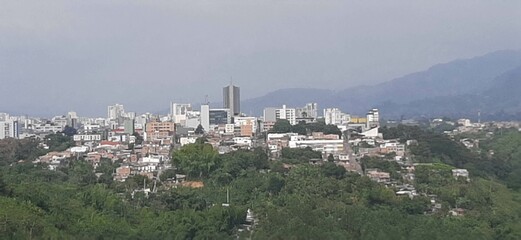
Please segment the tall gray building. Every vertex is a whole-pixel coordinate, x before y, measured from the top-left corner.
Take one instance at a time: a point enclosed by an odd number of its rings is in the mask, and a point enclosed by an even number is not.
[[[231,114],[235,116],[240,114],[240,88],[232,85],[231,83],[230,85],[223,88],[223,107],[229,109],[230,109]]]

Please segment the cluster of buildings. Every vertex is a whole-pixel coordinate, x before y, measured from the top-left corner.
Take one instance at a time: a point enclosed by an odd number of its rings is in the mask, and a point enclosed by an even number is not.
[[[323,152],[325,158],[331,154],[337,159],[347,160],[350,153],[345,145],[349,142],[342,135],[311,132],[305,136],[292,133],[280,134],[267,134],[278,120],[285,119],[292,125],[321,121],[338,126],[341,130],[356,129],[363,136],[376,137],[378,125],[378,110],[373,109],[363,118],[344,113],[337,108],[327,108],[323,110],[323,116],[319,116],[319,109],[317,103],[309,103],[302,107],[293,108],[286,105],[265,108],[262,116],[249,116],[241,112],[240,88],[231,84],[223,88],[223,107],[213,109],[207,102],[195,108],[191,103],[170,102],[170,114],[160,115],[145,113],[127,112],[122,104],[115,104],[107,107],[107,116],[95,118],[78,116],[76,112],[69,112],[65,115],[56,116],[49,119],[0,114],[0,139],[9,138],[18,139],[32,137],[43,139],[50,134],[61,132],[72,133],[75,146],[62,152],[50,152],[36,161],[48,163],[51,169],[56,169],[68,159],[85,159],[96,168],[102,159],[121,162],[122,166],[114,174],[114,180],[124,181],[128,176],[139,174],[154,177],[163,170],[170,168],[169,159],[174,149],[194,142],[203,135],[221,154],[239,149],[250,149],[256,147],[266,147],[275,158],[283,147],[296,148],[310,147],[315,150]]]
[[[356,154],[349,146],[364,141],[375,143],[375,139],[381,139],[378,132],[379,118],[378,109],[372,109],[363,117],[353,116],[336,108],[325,108],[320,116],[317,103],[309,103],[301,107],[289,107],[285,105],[278,107],[265,107],[262,116],[249,116],[241,112],[240,88],[231,84],[222,89],[223,95],[223,107],[213,109],[207,102],[196,108],[190,103],[170,102],[170,114],[158,115],[147,113],[141,114],[126,111],[122,104],[115,104],[107,107],[107,116],[97,118],[81,117],[75,112],[69,112],[65,115],[57,116],[47,119],[22,116],[15,117],[0,113],[0,138],[21,138],[34,137],[43,139],[49,134],[68,131],[74,132],[73,139],[76,146],[63,152],[51,152],[37,161],[45,162],[54,169],[67,158],[87,159],[95,168],[103,158],[122,162],[123,166],[115,173],[114,179],[123,181],[129,176],[136,174],[149,175],[170,167],[168,163],[172,150],[187,144],[194,143],[198,138],[203,136],[221,153],[242,149],[250,149],[254,147],[265,147],[273,157],[279,156],[282,148],[310,148],[323,153],[324,159],[332,155],[336,159],[345,163]],[[321,132],[310,132],[305,135],[290,133],[277,134],[269,133],[277,121],[285,119],[292,125],[322,121],[326,124],[336,125],[342,131],[351,131],[353,138],[340,134],[325,134]]]
[[[221,154],[240,149],[264,148],[272,159],[280,159],[284,148],[306,148],[322,153],[321,159],[310,159],[310,164],[322,164],[327,160],[352,171],[365,175],[374,181],[394,188],[397,195],[404,195],[412,198],[418,195],[414,186],[415,168],[421,164],[413,163],[408,152],[408,147],[418,144],[414,138],[402,143],[396,139],[384,139],[379,130],[381,121],[378,109],[370,109],[365,116],[357,116],[343,112],[338,108],[329,108],[319,109],[318,103],[308,103],[300,107],[291,107],[284,105],[277,107],[266,107],[261,116],[249,116],[241,112],[240,88],[232,85],[223,88],[223,106],[219,108],[211,108],[208,102],[196,107],[189,103],[171,102],[169,115],[159,115],[147,113],[141,114],[126,111],[123,105],[115,104],[107,107],[107,116],[97,118],[81,117],[75,112],[69,112],[65,115],[53,117],[49,119],[14,116],[0,112],[0,139],[33,137],[43,139],[50,134],[61,132],[71,132],[75,146],[63,151],[54,151],[38,158],[36,162],[46,163],[50,169],[55,170],[71,161],[83,159],[97,169],[103,161],[119,162],[120,166],[113,172],[113,181],[124,181],[135,175],[142,175],[156,180],[164,170],[176,167],[171,165],[170,160],[173,151],[187,144],[195,143],[198,138],[203,137]],[[339,133],[327,133],[323,131],[287,132],[275,133],[271,131],[279,120],[287,120],[290,125],[313,124],[334,125],[339,129]],[[432,128],[442,125],[454,127],[445,134],[452,136],[458,133],[482,131],[489,125],[478,123],[473,123],[467,119],[461,119],[454,122],[442,119],[435,119],[431,121]],[[395,173],[376,168],[362,169],[360,159],[366,156],[379,158],[384,161],[392,161],[398,163],[401,169]],[[469,172],[465,169],[452,169],[453,178],[470,181]],[[480,139],[465,138],[459,140],[462,144],[471,149],[477,148]],[[521,129],[520,123],[498,122],[488,127],[515,127]],[[441,206],[435,195],[431,196],[432,212],[440,211]],[[177,174],[173,182],[180,183],[186,176]],[[402,180],[395,179],[398,173]],[[291,168],[291,163],[283,165]]]
[[[407,157],[407,145],[415,144],[413,140],[401,144],[398,140],[384,139],[379,131],[380,118],[378,109],[370,109],[365,116],[355,116],[335,108],[319,109],[318,103],[309,103],[299,107],[291,107],[284,105],[277,107],[265,107],[262,116],[249,116],[241,112],[240,87],[230,85],[223,88],[223,107],[213,109],[207,102],[196,108],[190,103],[171,102],[169,115],[141,114],[126,111],[123,105],[115,104],[107,107],[107,116],[103,118],[80,117],[74,112],[48,119],[9,116],[8,114],[0,114],[0,139],[34,137],[42,139],[49,134],[73,129],[75,146],[62,152],[50,152],[36,161],[48,163],[51,169],[56,169],[68,159],[84,159],[97,168],[103,159],[120,162],[121,166],[114,173],[114,180],[125,181],[128,177],[139,174],[152,178],[157,177],[164,170],[174,167],[169,164],[172,151],[187,144],[195,143],[197,139],[204,136],[221,154],[239,149],[265,148],[273,159],[279,158],[283,148],[308,148],[322,153],[322,159],[313,159],[314,163],[333,159],[336,164],[350,170],[364,174],[375,181],[386,184],[393,184],[391,173],[376,169],[362,170],[359,160],[362,156],[383,157],[390,161],[396,161],[403,167],[404,179],[414,179],[414,167]],[[273,133],[269,132],[279,120],[287,120],[290,125],[295,125],[321,122],[326,125],[334,125],[339,129],[339,133],[326,133],[319,131]],[[480,128],[482,124],[474,124],[467,120],[463,119],[453,123],[459,131]],[[399,193],[415,191],[410,187],[398,189]],[[458,176],[466,175],[463,170],[458,171]],[[433,124],[440,124],[439,120],[434,119]]]

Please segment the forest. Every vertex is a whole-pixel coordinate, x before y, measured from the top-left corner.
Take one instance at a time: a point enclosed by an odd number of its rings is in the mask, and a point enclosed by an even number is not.
[[[53,171],[41,164],[33,164],[33,160],[49,151],[66,148],[73,145],[71,138],[61,134],[55,134],[43,140],[51,149],[40,149],[40,139],[0,140],[0,239],[250,239],[521,239],[521,133],[516,130],[506,130],[482,141],[479,149],[469,150],[455,140],[431,130],[417,127],[398,126],[391,128],[382,128],[384,138],[405,140],[414,139],[419,143],[410,149],[415,162],[433,164],[417,167],[414,183],[420,193],[426,193],[413,198],[396,195],[394,190],[358,174],[349,172],[331,162],[318,165],[309,164],[310,159],[320,155],[310,149],[285,149],[280,160],[270,161],[265,149],[242,150],[220,155],[203,140],[187,145],[172,153],[172,161],[177,170],[165,171],[165,175],[185,174],[190,181],[203,181],[204,187],[200,188],[159,186],[160,191],[147,195],[133,191],[149,180],[137,175],[124,182],[113,181],[111,174],[121,163],[104,159],[97,169],[80,159],[73,159],[64,167]],[[396,173],[401,169],[385,159],[365,158],[361,160],[365,167],[377,167]],[[449,171],[454,168],[469,169],[471,181],[454,179]],[[244,230],[248,208],[253,211],[255,218],[251,231]],[[436,196],[442,207],[438,212],[432,212],[428,194]],[[447,211],[456,207],[465,209],[465,216],[450,216]]]

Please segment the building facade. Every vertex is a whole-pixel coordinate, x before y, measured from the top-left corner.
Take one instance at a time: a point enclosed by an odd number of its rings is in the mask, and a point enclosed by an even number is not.
[[[193,110],[191,104],[187,103],[174,103],[172,102],[170,106],[170,116],[173,122],[180,124],[186,121],[188,113]]]
[[[0,121],[0,139],[11,138],[19,139],[19,128],[18,121],[14,120],[8,120],[4,121]]]
[[[114,104],[116,105],[108,106],[107,118],[111,120],[115,120],[121,117],[123,117],[125,112],[124,109],[123,105],[118,104]]]
[[[240,114],[240,88],[230,84],[230,85],[223,88],[223,107],[227,109],[230,109],[231,115],[235,116]]]

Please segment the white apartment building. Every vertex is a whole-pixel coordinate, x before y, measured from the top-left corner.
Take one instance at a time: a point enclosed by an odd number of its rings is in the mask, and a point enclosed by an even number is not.
[[[99,134],[76,134],[78,135],[74,135],[73,138],[74,141],[101,141],[101,135]]]
[[[299,138],[293,138],[292,136],[292,140],[289,141],[289,147],[292,148],[304,148],[309,147],[316,151],[319,151],[326,155],[332,154],[335,155],[342,153],[344,150],[344,144],[343,140],[339,139],[340,140],[311,140]]]
[[[68,121],[67,122],[67,117],[63,116],[56,116],[51,119],[51,122],[57,125],[64,127],[66,126]]]
[[[47,132],[54,132],[54,133],[58,132],[63,131],[64,127],[60,125],[50,124],[51,123],[47,123],[43,124],[34,124],[33,127],[34,132],[38,133]]]
[[[275,113],[276,115],[276,119],[285,119],[289,121],[291,125],[295,125],[296,123],[296,109],[294,108],[287,108],[286,105],[283,105],[281,109],[277,109]]]
[[[19,139],[19,130],[18,121],[14,120],[7,120],[3,121],[0,121],[0,139],[11,138]]]
[[[296,109],[294,108],[289,108],[285,105],[283,105],[282,108],[265,108],[264,111],[264,122],[275,122],[280,119],[284,119],[289,120],[290,124],[294,125],[297,123],[296,120]]]
[[[124,106],[119,104],[114,104],[116,105],[108,106],[107,118],[111,120],[114,120],[119,118],[120,117],[124,117],[125,113]]]
[[[193,110],[191,104],[187,103],[177,103],[171,102],[170,107],[170,116],[173,122],[177,124],[181,124],[185,122],[187,118],[188,113]]]
[[[367,116],[367,126],[366,126],[368,129],[378,127],[380,126],[379,121],[379,113],[378,109],[373,109],[368,112],[366,118]]]
[[[225,130],[224,132],[228,134],[233,134],[235,130],[235,125],[233,124],[226,124],[225,126]]]
[[[296,109],[296,117],[299,118],[309,118],[316,119],[318,116],[318,107],[317,103],[309,103],[304,106],[304,107]]]
[[[325,109],[324,110],[324,119],[326,124],[341,125],[343,125],[349,123],[351,119],[350,115],[346,113],[342,113],[340,109],[336,108],[327,108]]]
[[[209,114],[210,110],[209,105],[201,105],[200,116],[200,123],[204,130],[205,131],[209,131],[210,127],[210,116]]]

